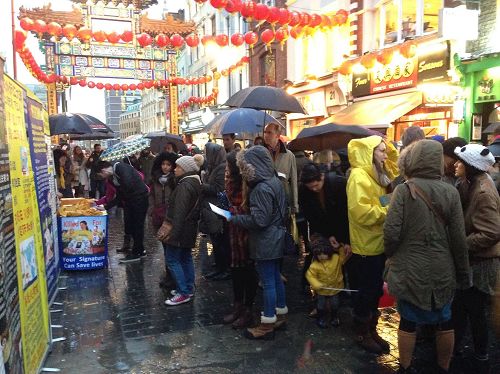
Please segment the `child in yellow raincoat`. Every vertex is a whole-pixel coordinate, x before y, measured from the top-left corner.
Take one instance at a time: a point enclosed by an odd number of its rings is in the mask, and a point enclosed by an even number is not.
[[[328,239],[315,233],[311,238],[311,247],[313,255],[313,260],[306,274],[306,278],[317,296],[317,325],[321,328],[328,328],[328,311],[331,311],[331,322],[332,326],[339,326],[340,322],[338,317],[339,299],[339,291],[344,288],[344,283],[342,267],[346,259],[345,251],[343,247],[334,248]]]

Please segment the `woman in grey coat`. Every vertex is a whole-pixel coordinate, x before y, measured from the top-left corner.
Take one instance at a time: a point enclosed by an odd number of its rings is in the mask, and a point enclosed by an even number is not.
[[[396,297],[401,318],[398,333],[398,343],[400,358],[400,373],[412,373],[411,363],[416,337],[416,325],[436,325],[436,341],[437,361],[440,372],[447,372],[454,347],[454,332],[451,320],[451,304],[456,287],[466,288],[470,286],[469,267],[465,237],[464,221],[458,191],[452,186],[440,180],[443,170],[443,153],[441,144],[432,140],[422,140],[407,147],[400,156],[399,166],[408,181],[396,187],[390,205],[384,228],[384,245],[385,253],[388,258],[386,265],[386,278],[390,293]]]
[[[249,231],[249,245],[250,257],[256,261],[256,268],[263,286],[264,310],[259,326],[245,330],[245,336],[250,339],[264,339],[268,340],[274,338],[274,330],[284,326],[288,311],[285,298],[285,289],[280,273],[280,260],[283,256],[285,244],[285,219],[287,212],[287,208],[284,188],[277,176],[268,150],[262,146],[255,146],[247,150],[239,152],[237,156],[237,164],[250,189],[249,198],[250,213],[246,215],[235,215],[230,218],[231,223],[241,226]]]

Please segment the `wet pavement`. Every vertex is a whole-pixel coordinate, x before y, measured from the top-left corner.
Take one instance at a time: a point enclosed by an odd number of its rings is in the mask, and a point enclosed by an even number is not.
[[[64,373],[288,373],[394,373],[398,368],[397,337],[398,316],[392,308],[384,309],[380,329],[381,335],[391,342],[391,354],[379,356],[366,353],[356,346],[350,333],[351,314],[346,299],[340,313],[341,327],[319,330],[308,314],[313,309],[313,302],[301,292],[301,258],[291,257],[285,259],[284,272],[287,277],[287,301],[290,312],[288,330],[277,332],[275,341],[250,341],[242,337],[240,332],[222,324],[222,316],[229,311],[232,296],[231,281],[216,282],[205,280],[201,275],[211,270],[211,246],[202,236],[194,253],[196,272],[196,295],[193,302],[173,307],[163,305],[167,294],[157,285],[164,271],[163,250],[148,226],[145,243],[149,255],[139,263],[125,265],[119,264],[116,249],[122,245],[122,231],[119,217],[111,216],[109,231],[109,268],[105,270],[82,272],[63,272],[59,284],[62,289],[55,300],[63,304],[52,307],[63,311],[51,313],[52,323],[63,327],[53,329],[53,338],[66,337],[65,341],[55,343],[44,367],[59,368]],[[421,373],[431,373],[434,354],[433,344],[427,340],[417,344],[415,363]],[[500,350],[498,344],[492,347],[492,373],[500,373]],[[260,310],[261,291],[257,295],[256,316]],[[306,348],[312,343],[311,354]],[[460,369],[453,372],[461,373]]]

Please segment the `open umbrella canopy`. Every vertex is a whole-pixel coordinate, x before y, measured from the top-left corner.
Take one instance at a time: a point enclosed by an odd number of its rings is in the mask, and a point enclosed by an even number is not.
[[[66,112],[49,116],[50,133],[51,135],[70,134],[90,134],[94,132],[98,132],[113,133],[112,129],[98,119],[92,116],[86,114]]]
[[[307,114],[304,108],[297,98],[289,94],[284,89],[268,86],[253,86],[240,90],[228,99],[225,105],[232,107],[245,108],[251,108],[261,110],[270,110],[287,113],[300,113]]]
[[[335,149],[346,148],[351,139],[366,137],[374,134],[371,131],[363,127],[354,125],[339,125],[331,123],[331,124],[322,125],[303,129],[297,136],[297,137],[288,144],[288,148],[293,151],[303,150],[318,151],[329,149]]]
[[[150,147],[152,152],[156,153],[163,152],[164,148],[167,143],[172,143],[175,147],[178,153],[182,150],[186,149],[186,146],[182,139],[182,137],[178,135],[168,133],[163,130],[158,131],[154,131],[149,133],[144,136],[146,138],[151,139]]]
[[[145,149],[149,147],[150,143],[150,139],[145,138],[141,135],[134,135],[127,138],[121,142],[114,145],[110,147],[103,151],[101,155],[100,159],[106,161],[111,161],[120,160],[124,158],[132,155]]]
[[[265,113],[264,112],[249,108],[238,108],[219,115],[207,124],[203,130],[205,132],[216,135],[220,135],[236,133],[251,133],[253,134],[262,133],[264,126],[269,123],[275,123],[283,126],[279,121],[270,115]]]

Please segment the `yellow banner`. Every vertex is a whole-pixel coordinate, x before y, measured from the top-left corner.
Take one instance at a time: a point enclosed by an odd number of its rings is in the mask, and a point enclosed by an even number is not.
[[[26,127],[24,111],[24,90],[11,78],[5,76],[4,86],[5,100],[6,130],[9,147],[9,157],[16,249],[19,296],[21,319],[21,335],[23,352],[24,370],[27,374],[37,373],[40,367],[49,343],[49,325],[47,291],[45,273],[45,265],[39,217],[39,213],[28,141],[26,133]]]

